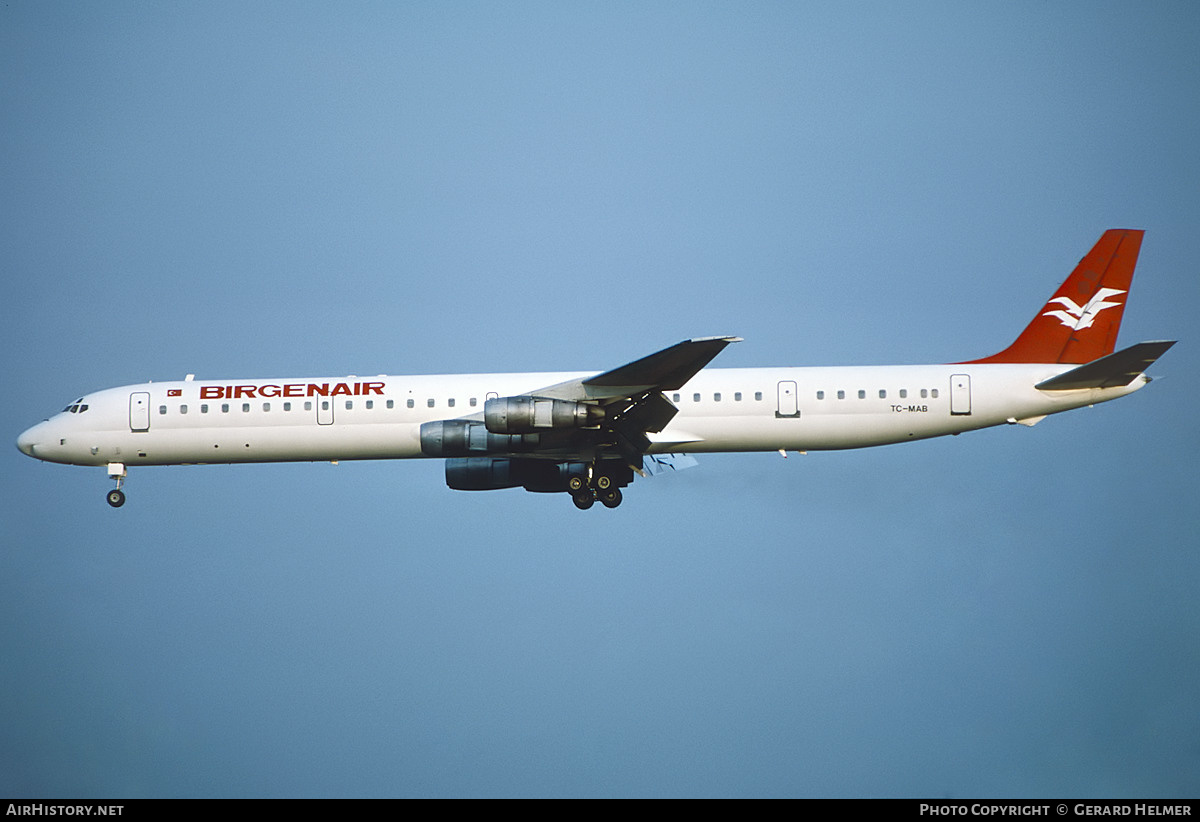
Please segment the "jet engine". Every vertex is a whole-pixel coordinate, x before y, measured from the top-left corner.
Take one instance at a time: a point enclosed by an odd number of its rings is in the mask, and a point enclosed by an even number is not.
[[[556,461],[527,457],[474,457],[446,459],[445,474],[447,486],[454,490],[489,490],[518,487],[534,492],[573,492],[587,485],[589,463],[577,461]],[[605,478],[598,487],[625,487],[633,481],[633,470],[617,460],[603,460],[594,470],[595,478]]]
[[[420,443],[423,454],[430,457],[455,457],[475,455],[530,452],[537,449],[541,437],[537,434],[511,435],[490,433],[483,423],[463,420],[445,420],[423,423],[420,428]]]
[[[505,435],[534,433],[539,430],[573,428],[582,428],[599,424],[605,417],[605,411],[598,406],[580,402],[523,396],[488,399],[485,403],[484,418],[487,430],[492,433]]]
[[[517,487],[536,492],[557,492],[569,490],[568,481],[572,475],[584,476],[588,464],[580,462],[559,462],[530,458],[500,458],[476,457],[447,459],[445,465],[446,485],[453,490],[490,490]]]

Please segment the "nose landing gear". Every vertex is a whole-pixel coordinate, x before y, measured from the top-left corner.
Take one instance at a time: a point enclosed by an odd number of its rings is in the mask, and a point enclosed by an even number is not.
[[[127,473],[124,464],[118,463],[110,463],[108,466],[108,472],[110,479],[116,480],[116,488],[107,492],[106,499],[109,505],[115,508],[121,507],[125,502],[126,497],[121,488]]]

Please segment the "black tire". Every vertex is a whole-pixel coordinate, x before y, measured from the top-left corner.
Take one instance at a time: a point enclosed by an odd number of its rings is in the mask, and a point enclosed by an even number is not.
[[[611,509],[619,506],[623,500],[623,496],[619,488],[611,488],[600,493],[598,497],[602,504]]]
[[[125,493],[118,489],[113,489],[107,493],[107,497],[106,498],[109,505],[115,508],[121,507],[125,502]]]
[[[572,500],[576,507],[581,510],[586,510],[592,507],[596,499],[594,495],[588,492],[578,493],[572,495]]]

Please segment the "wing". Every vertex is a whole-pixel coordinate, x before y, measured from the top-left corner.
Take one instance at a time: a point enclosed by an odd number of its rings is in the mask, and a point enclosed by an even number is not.
[[[652,442],[648,434],[661,432],[679,410],[661,392],[679,389],[731,343],[742,341],[739,337],[719,336],[687,340],[622,366],[587,378],[565,382],[527,393],[532,397],[594,403],[606,409],[602,430],[611,436],[605,445],[617,451],[628,465],[641,469],[643,455]]]
[[[490,464],[498,460],[511,469],[516,462],[543,461],[559,464],[561,476],[526,478],[517,483],[543,490],[567,490],[557,486],[565,475],[581,472],[573,465],[589,462],[588,477],[603,463],[610,467],[620,465],[623,472],[609,475],[620,477],[642,470],[645,455],[652,442],[694,442],[694,438],[657,437],[679,411],[661,392],[680,388],[729,344],[740,339],[734,337],[711,337],[688,340],[609,371],[510,396],[487,399],[481,414],[422,423],[419,434],[421,451],[428,457],[466,458],[469,465],[447,468],[449,485],[476,488],[480,482],[492,483],[486,487],[502,487],[494,477],[449,478],[460,468],[473,470],[472,458],[482,458]]]
[[[742,341],[739,337],[721,336],[687,340],[625,365],[581,380],[570,381],[529,392],[529,396],[578,401],[611,401],[635,397],[652,390],[660,392],[678,389],[716,357],[728,344]]]

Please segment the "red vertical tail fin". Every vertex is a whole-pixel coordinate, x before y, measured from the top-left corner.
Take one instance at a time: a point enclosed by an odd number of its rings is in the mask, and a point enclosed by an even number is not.
[[[1144,231],[1124,229],[1107,230],[1021,334],[1009,347],[994,355],[970,362],[983,363],[1086,363],[1113,353]]]

